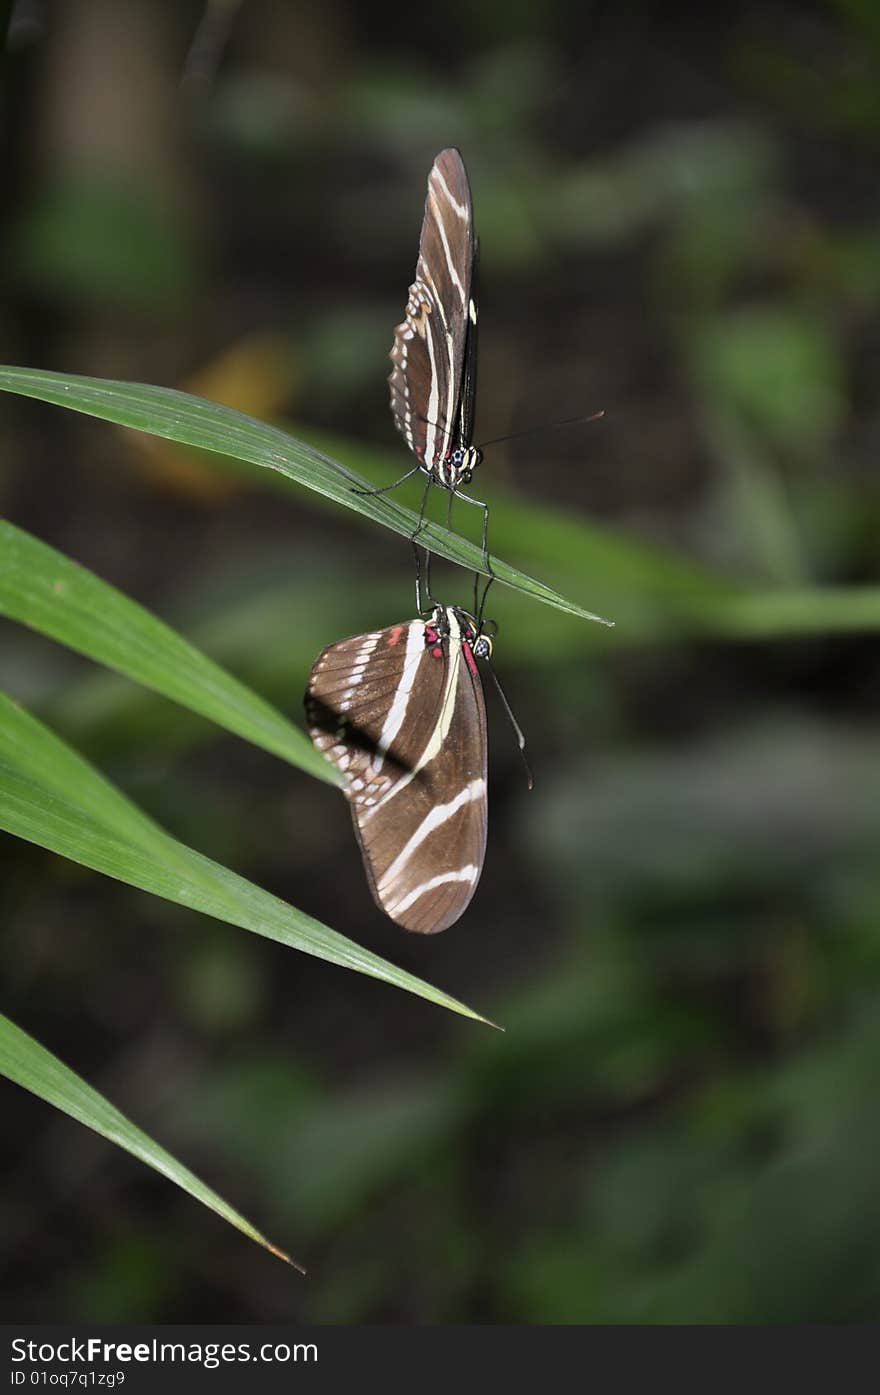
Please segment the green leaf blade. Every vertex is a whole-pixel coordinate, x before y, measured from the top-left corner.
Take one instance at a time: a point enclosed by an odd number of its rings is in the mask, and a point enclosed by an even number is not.
[[[267,1238],[199,1178],[139,1128],[59,1059],[5,1016],[0,1013],[0,1074],[121,1148],[167,1178],[245,1235],[304,1273],[302,1266]]]
[[[275,427],[227,407],[169,388],[0,366],[0,388],[180,443],[240,459],[272,470],[409,539],[418,527],[418,515],[385,495],[372,494],[369,482],[313,447]],[[501,583],[567,613],[605,625],[614,623],[572,602],[548,586],[493,556],[490,560],[491,572]],[[420,540],[432,551],[469,570],[489,575],[478,546],[428,520],[419,533]]]
[[[222,669],[161,620],[91,572],[9,522],[0,519],[0,612],[194,711],[324,781],[339,783],[331,767],[318,753],[304,732],[285,719],[276,709]]]
[[[385,982],[473,1020],[487,1021],[471,1008],[371,952],[167,834],[44,725],[0,693],[0,828],[89,868],[187,908],[240,927],[320,959]]]

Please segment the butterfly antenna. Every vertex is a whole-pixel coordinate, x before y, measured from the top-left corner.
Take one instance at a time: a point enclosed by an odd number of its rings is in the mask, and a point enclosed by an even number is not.
[[[533,789],[534,781],[531,769],[525,753],[525,747],[526,743],[524,734],[515,716],[490,658],[487,661],[490,673],[507,715],[515,734],[526,773],[529,790]]]
[[[479,443],[479,448],[483,449],[492,445],[515,440],[547,430],[555,429],[574,424],[593,422],[604,417],[605,411],[603,409],[592,414],[534,426],[525,430]]]

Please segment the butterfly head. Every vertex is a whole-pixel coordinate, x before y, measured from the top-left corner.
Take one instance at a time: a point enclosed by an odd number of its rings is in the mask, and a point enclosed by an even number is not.
[[[464,610],[456,608],[455,613],[459,626],[461,639],[475,658],[484,659],[491,658],[493,650],[493,638],[483,630],[474,617]],[[448,621],[446,627],[448,633]]]
[[[469,484],[472,480],[474,471],[482,463],[483,455],[479,447],[471,446],[465,447],[459,446],[450,453],[449,461],[456,484]]]

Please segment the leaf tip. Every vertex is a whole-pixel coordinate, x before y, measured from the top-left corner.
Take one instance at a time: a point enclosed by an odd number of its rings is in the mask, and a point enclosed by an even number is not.
[[[300,1262],[286,1252],[263,1237],[261,1237],[263,1246],[271,1253],[293,1268],[303,1276],[307,1276],[307,1270]]]

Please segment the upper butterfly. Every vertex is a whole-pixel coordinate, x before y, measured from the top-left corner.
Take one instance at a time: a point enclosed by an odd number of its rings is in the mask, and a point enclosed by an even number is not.
[[[460,485],[470,483],[475,469],[482,461],[482,451],[472,443],[477,359],[477,299],[476,282],[478,246],[474,236],[471,192],[461,153],[451,147],[437,155],[429,176],[415,280],[410,288],[404,321],[396,327],[390,357],[394,366],[388,379],[393,420],[429,481],[484,509],[483,552],[486,556],[487,505],[460,492]]]
[[[313,742],[345,776],[345,788],[371,889],[378,906],[404,928],[425,934],[445,930],[460,917],[474,894],[484,861],[487,833],[487,742],[484,697],[475,658],[491,655],[491,639],[480,633],[472,616],[457,608],[437,606],[429,619],[419,618],[332,644],[324,650],[312,667],[305,701],[308,727]]]

